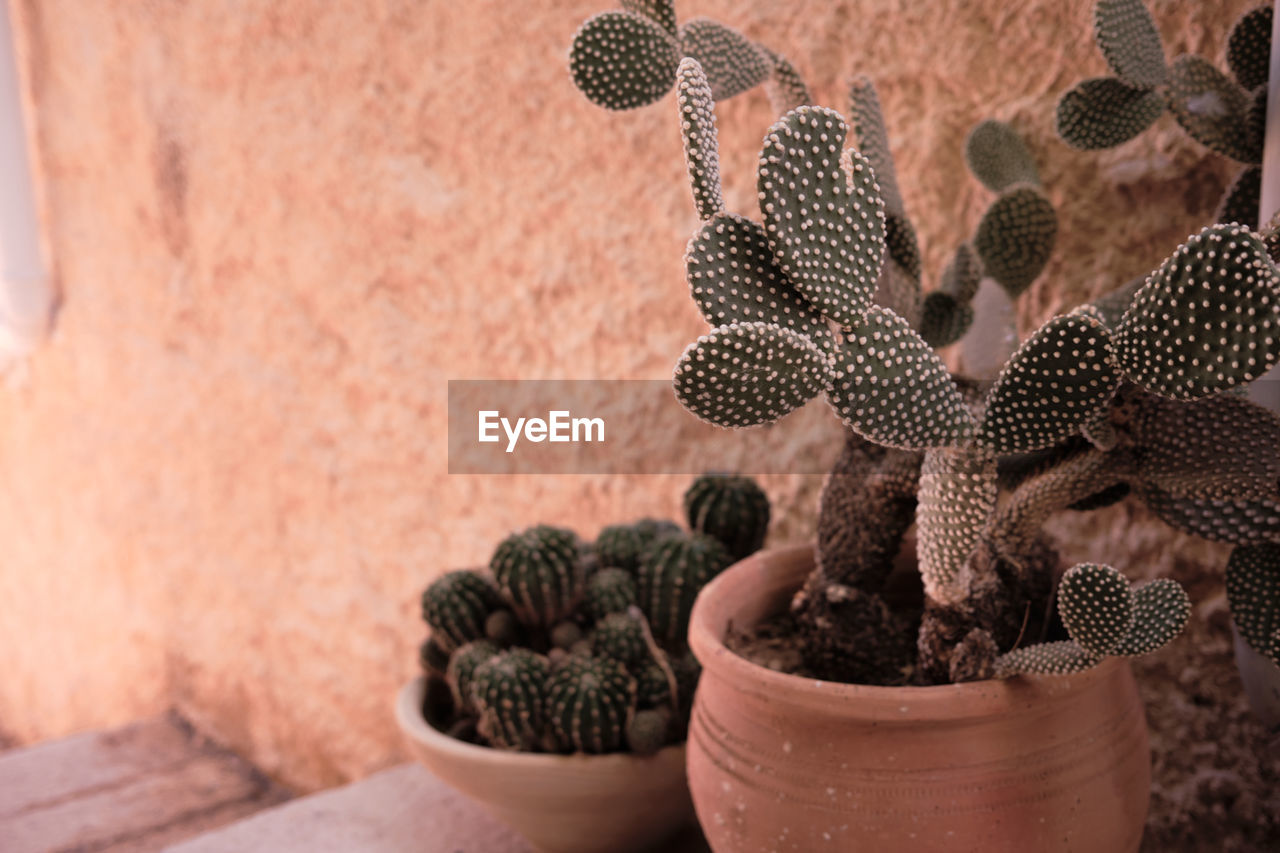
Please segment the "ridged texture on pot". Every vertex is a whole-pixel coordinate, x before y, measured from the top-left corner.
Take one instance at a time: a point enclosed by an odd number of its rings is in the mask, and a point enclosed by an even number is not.
[[[719,641],[730,623],[745,629],[786,601],[812,568],[811,548],[760,552],[722,575],[699,601],[690,630],[691,645],[705,666],[690,727],[688,772],[695,805],[712,849],[718,853],[748,850],[981,850],[985,853],[1137,851],[1147,811],[1150,761],[1143,710],[1127,663],[1111,660],[1083,675],[979,682],[935,688],[890,688],[835,684],[768,671],[728,652]]]

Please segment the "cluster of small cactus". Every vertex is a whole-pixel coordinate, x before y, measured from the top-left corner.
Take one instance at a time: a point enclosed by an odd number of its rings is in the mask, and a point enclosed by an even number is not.
[[[1175,581],[1163,580],[1132,588],[1115,568],[1087,563],[1069,570],[1057,588],[1057,616],[1049,608],[1057,558],[1040,531],[1052,513],[1139,496],[1166,522],[1239,546],[1228,568],[1228,592],[1244,637],[1277,660],[1276,626],[1280,624],[1280,419],[1235,394],[1280,361],[1280,271],[1268,250],[1278,236],[1253,231],[1255,212],[1225,219],[1186,239],[1156,271],[1097,302],[1047,321],[1024,339],[984,394],[975,383],[953,375],[935,351],[961,337],[973,319],[972,298],[985,278],[1015,299],[1045,270],[1059,226],[1029,149],[1010,125],[986,120],[970,132],[965,151],[968,168],[996,197],[931,291],[922,295],[920,251],[906,217],[875,87],[858,77],[850,87],[849,119],[813,103],[798,74],[774,53],[723,27],[724,37],[692,39],[657,22],[676,20],[671,2],[632,4],[588,21],[574,40],[573,78],[589,99],[619,110],[657,101],[672,85],[699,224],[684,258],[693,301],[711,328],[687,348],[673,369],[679,403],[700,419],[723,427],[765,426],[823,395],[850,431],[846,454],[824,490],[817,570],[792,604],[802,634],[817,638],[822,660],[850,660],[866,646],[866,624],[849,631],[841,650],[840,614],[855,612],[886,631],[903,619],[880,599],[913,508],[924,604],[907,622],[917,630],[914,660],[892,660],[877,672],[909,673],[913,684],[1043,673],[1074,673],[1108,657],[1158,649],[1183,627],[1191,607]],[[1069,145],[1098,149],[1128,140],[1169,110],[1196,140],[1229,157],[1256,164],[1262,146],[1256,104],[1264,103],[1272,13],[1266,6],[1246,15],[1231,34],[1228,63],[1235,81],[1202,59],[1184,56],[1167,65],[1158,33],[1141,0],[1098,0],[1095,36],[1115,76],[1083,82],[1061,99],[1058,131]],[[714,103],[767,80],[783,114],[765,133],[757,171],[760,222],[724,209]],[[684,602],[657,597],[643,570],[637,598],[657,627],[669,612],[679,619]],[[691,541],[666,548],[685,563],[696,562]],[[999,475],[1012,459],[1031,456],[1020,477]],[[1248,213],[1250,185],[1223,206]],[[1251,447],[1215,441],[1216,436],[1246,431]],[[851,516],[861,505],[886,511],[886,517]]]
[[[457,736],[504,750],[599,753],[623,751],[646,755],[684,739],[699,669],[684,640],[697,591],[731,563],[762,546],[770,516],[768,498],[754,481],[737,475],[709,474],[696,479],[684,498],[692,529],[686,531],[673,521],[648,519],[604,528],[594,544],[585,544],[570,530],[542,524],[509,536],[498,545],[487,568],[450,571],[433,581],[422,594],[422,614],[431,632],[419,655],[428,679],[428,708],[440,708],[439,697],[447,697],[447,712],[427,712],[433,723]]]

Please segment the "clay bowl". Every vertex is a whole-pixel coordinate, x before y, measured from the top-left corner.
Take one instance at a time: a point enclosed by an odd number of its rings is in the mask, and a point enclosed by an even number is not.
[[[463,742],[441,732],[428,723],[423,714],[426,680],[420,677],[402,687],[396,705],[397,720],[415,758],[444,781],[477,802],[545,853],[633,853],[653,849],[694,823],[693,811],[685,776],[685,745],[667,747],[649,758],[625,754],[567,756],[509,752]]]
[[[926,687],[884,687],[842,684],[777,673],[736,656],[722,642],[729,626],[746,629],[785,607],[814,564],[811,546],[761,552],[729,568],[701,591],[692,613],[689,643],[704,669],[695,698],[689,742],[688,774],[697,814],[712,849],[718,853],[757,851],[959,850],[1115,853],[1138,850],[1149,801],[1150,759],[1144,714],[1128,662],[1114,658],[1083,674],[1065,677],[1026,678]]]

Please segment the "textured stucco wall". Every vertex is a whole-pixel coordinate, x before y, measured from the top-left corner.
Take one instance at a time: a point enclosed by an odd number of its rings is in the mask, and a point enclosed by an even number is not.
[[[564,58],[575,26],[607,0],[512,3],[429,0],[270,0],[121,3],[102,0],[16,0],[16,19],[33,103],[45,209],[62,305],[52,338],[0,394],[0,727],[25,741],[118,722],[171,704],[290,784],[319,786],[364,773],[401,756],[389,709],[394,688],[414,670],[417,592],[439,570],[481,562],[505,532],[541,519],[571,523],[587,535],[611,520],[673,510],[685,477],[452,477],[445,475],[445,381],[450,378],[660,378],[702,325],[687,298],[680,257],[695,221],[686,191],[671,101],[620,116],[593,108],[569,84]],[[1208,218],[1233,169],[1187,141],[1168,118],[1138,141],[1101,156],[1068,151],[1051,136],[1053,102],[1074,80],[1102,72],[1084,0],[682,2],[677,8],[727,21],[793,58],[823,102],[841,108],[843,81],[854,71],[873,73],[885,105],[907,207],[920,231],[931,276],[974,224],[990,197],[962,172],[961,147],[966,129],[988,114],[1010,120],[1028,134],[1065,228],[1048,273],[1026,302],[1029,323],[1147,270]],[[728,205],[754,211],[754,158],[771,116],[762,90],[725,103],[719,113]],[[1192,49],[1219,58],[1221,34],[1245,3],[1155,3],[1170,54]],[[777,540],[806,536],[818,479],[773,477],[768,486],[781,507]],[[834,432],[832,418],[814,418],[814,440]]]

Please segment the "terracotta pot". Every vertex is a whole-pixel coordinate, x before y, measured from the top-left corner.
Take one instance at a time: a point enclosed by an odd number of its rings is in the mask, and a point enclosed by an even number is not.
[[[545,853],[628,853],[652,849],[693,823],[693,812],[685,777],[685,746],[670,746],[647,758],[624,754],[567,756],[509,752],[463,742],[438,731],[423,718],[425,679],[419,677],[402,688],[396,706],[397,719],[415,758],[444,781],[477,802]]]
[[[731,567],[703,589],[693,609],[689,640],[704,669],[695,700],[689,743],[689,779],[699,819],[714,851],[909,851],[956,850],[1112,853],[1138,850],[1149,804],[1150,761],[1145,719],[1128,662],[1117,658],[1081,675],[903,688],[840,684],[773,672],[733,654],[721,643],[728,627],[747,628],[783,609],[814,564],[811,546],[761,552]]]

